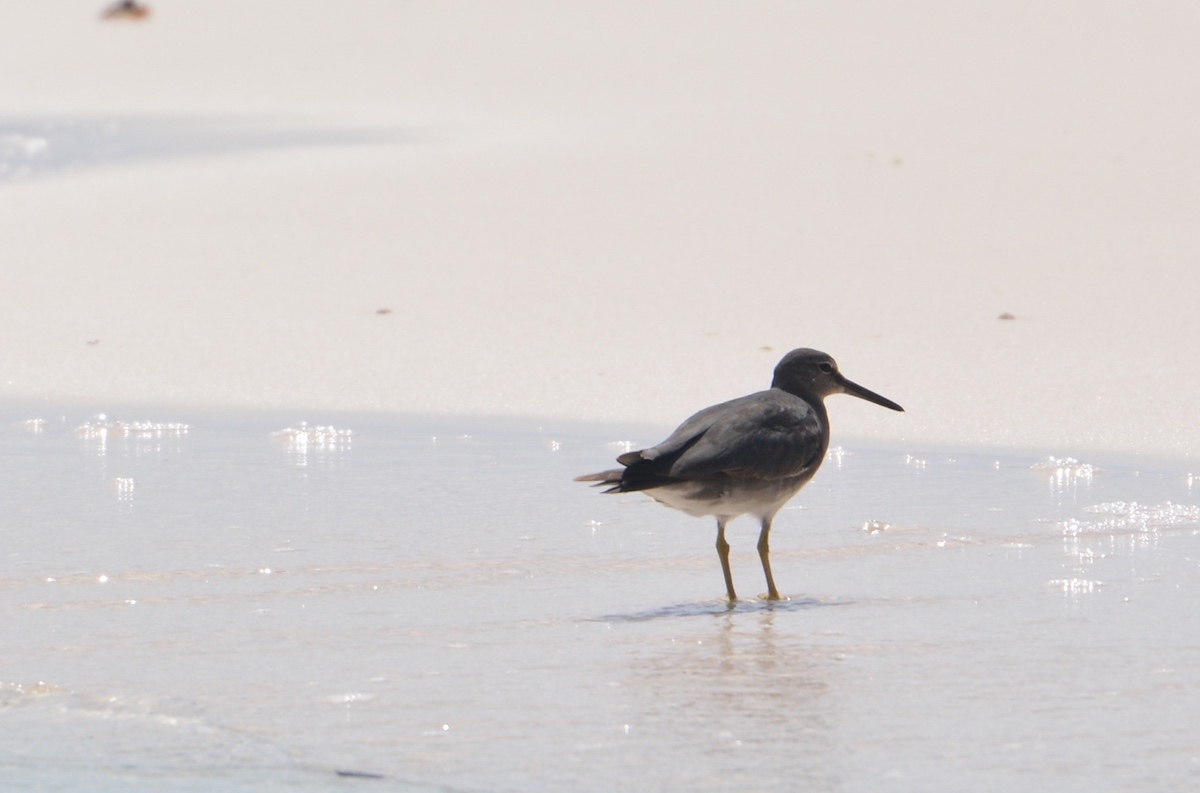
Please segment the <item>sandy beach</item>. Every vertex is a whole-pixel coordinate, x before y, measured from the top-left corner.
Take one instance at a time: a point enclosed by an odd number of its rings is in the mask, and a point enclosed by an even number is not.
[[[1190,458],[1200,449],[1197,233],[1200,115],[1194,105],[1200,66],[1193,46],[1200,15],[1191,5],[1006,4],[1003,8],[920,3],[894,9],[718,3],[361,3],[332,10],[323,2],[157,2],[145,22],[100,22],[93,2],[10,8],[3,26],[0,217],[5,218],[0,397],[15,400],[540,416],[671,425],[701,406],[765,387],[781,353],[805,345],[834,353],[848,375],[907,406],[902,420],[844,399],[832,403],[836,431],[845,437],[1066,453],[1095,450]]]
[[[1200,233],[1200,7],[1185,3],[835,3],[152,0],[142,20],[100,20],[103,3],[59,0],[0,11],[0,521],[0,778],[6,790],[170,791],[613,791],[1195,790],[1200,779],[1200,566]],[[818,476],[776,516],[770,555],[783,600],[766,600],[754,519],[731,523],[732,603],[713,546],[716,527],[634,494],[604,496],[571,479],[653,442],[696,409],[768,387],[775,363],[795,346],[829,351],[849,378],[905,406],[903,414],[840,395],[829,400],[833,442]]]

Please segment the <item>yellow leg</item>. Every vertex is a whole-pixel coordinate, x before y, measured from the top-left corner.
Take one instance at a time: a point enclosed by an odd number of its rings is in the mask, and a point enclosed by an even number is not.
[[[726,540],[725,535],[725,526],[726,520],[722,518],[718,518],[718,530],[716,546],[721,563],[729,600],[736,601],[737,597],[734,588],[732,576],[729,561],[730,546]]]
[[[762,521],[762,527],[757,547],[768,587],[768,599],[773,601],[781,599],[774,582],[769,560],[769,537],[773,516],[765,516]]]

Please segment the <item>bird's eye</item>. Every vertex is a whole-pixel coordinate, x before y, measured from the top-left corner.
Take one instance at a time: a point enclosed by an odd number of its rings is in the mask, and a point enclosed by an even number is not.
[[[834,371],[834,367],[832,363],[828,362],[822,362],[818,364],[818,368],[825,373],[831,373]]]

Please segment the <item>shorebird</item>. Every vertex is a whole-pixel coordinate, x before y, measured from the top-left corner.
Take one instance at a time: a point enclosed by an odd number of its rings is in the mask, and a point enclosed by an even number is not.
[[[725,537],[726,523],[743,514],[755,515],[762,523],[757,548],[768,585],[768,600],[780,600],[769,563],[769,536],[774,516],[816,473],[827,452],[830,436],[828,416],[823,400],[827,396],[843,392],[899,412],[903,407],[843,377],[831,355],[804,347],[787,353],[776,367],[770,389],[708,407],[688,418],[664,441],[653,447],[620,455],[616,460],[624,467],[581,476],[575,480],[609,486],[605,493],[643,491],[660,503],[696,517],[713,516],[718,520],[716,545],[730,602],[737,599],[729,564],[730,546]]]

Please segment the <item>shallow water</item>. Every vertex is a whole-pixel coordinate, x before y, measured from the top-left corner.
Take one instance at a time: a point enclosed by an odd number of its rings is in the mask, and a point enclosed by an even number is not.
[[[771,555],[785,603],[762,602],[753,520],[731,524],[735,579],[745,600],[725,604],[712,523],[669,511],[642,496],[603,496],[570,478],[608,466],[627,440],[641,446],[660,439],[658,429],[452,418],[194,413],[137,408],[97,420],[89,410],[9,406],[0,415],[4,553],[0,558],[0,780],[14,790],[785,790],[1186,790],[1200,780],[1200,482],[1185,467],[1088,459],[1102,470],[1029,456],[864,447],[847,442],[776,522]]]

